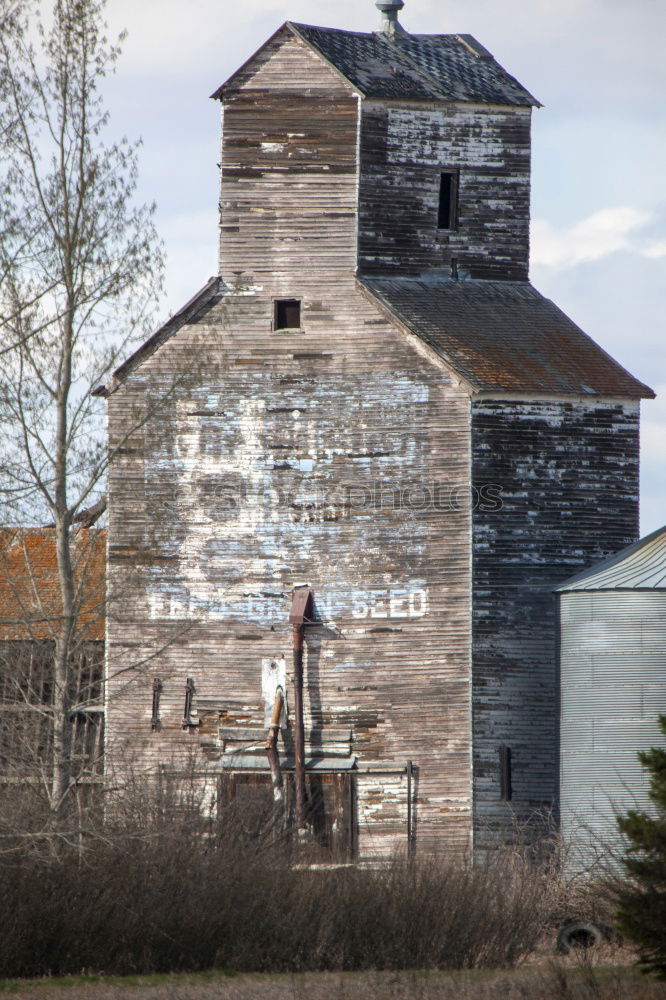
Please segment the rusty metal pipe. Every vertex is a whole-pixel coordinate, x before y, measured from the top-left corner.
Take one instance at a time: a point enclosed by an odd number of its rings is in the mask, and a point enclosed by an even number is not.
[[[313,606],[313,593],[309,586],[294,588],[289,620],[293,630],[294,703],[294,714],[295,718],[294,735],[295,764],[294,769],[295,795],[295,818],[296,828],[301,831],[305,826],[306,799],[305,776],[303,686],[303,650],[305,625],[312,622]]]
[[[294,743],[295,820],[297,829],[305,828],[305,815],[306,799],[305,776],[304,727],[303,692],[303,625],[294,625],[293,630],[294,701],[294,710],[295,720]]]
[[[406,764],[407,784],[407,853],[409,858],[413,858],[415,845],[414,841],[413,818],[412,796],[413,794],[413,764],[410,759]]]

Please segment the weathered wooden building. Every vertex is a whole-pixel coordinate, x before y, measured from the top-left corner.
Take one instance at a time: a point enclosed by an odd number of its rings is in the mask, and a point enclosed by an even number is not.
[[[269,789],[265,740],[277,685],[287,693],[279,741],[283,772],[293,768],[293,703],[290,610],[294,589],[307,584],[314,593],[313,623],[305,627],[306,768],[319,839],[343,853],[378,854],[406,844],[460,851],[510,837],[516,824],[557,806],[558,718],[555,585],[584,565],[610,554],[638,537],[638,400],[653,393],[617,364],[529,282],[530,114],[537,101],[470,35],[408,35],[396,21],[401,0],[385,0],[381,31],[364,34],[286,22],[214,95],[223,108],[220,211],[220,276],[214,278],[99,389],[108,397],[110,447],[107,651],[110,677],[122,676],[122,694],[109,681],[107,727],[112,750],[152,766],[192,749],[228,797],[254,802]]]

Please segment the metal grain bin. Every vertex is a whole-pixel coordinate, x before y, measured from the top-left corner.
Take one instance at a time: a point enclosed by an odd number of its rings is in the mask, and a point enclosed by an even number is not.
[[[561,681],[560,788],[562,830],[570,872],[587,870],[622,847],[614,818],[631,807],[650,809],[649,779],[637,759],[637,751],[664,743],[657,721],[658,714],[666,714],[666,526],[614,556],[573,577],[557,589],[560,596],[560,659]]]

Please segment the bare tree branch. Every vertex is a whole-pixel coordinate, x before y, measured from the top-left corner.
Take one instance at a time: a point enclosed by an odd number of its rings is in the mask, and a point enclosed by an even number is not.
[[[77,713],[91,711],[92,682],[82,682],[91,615],[104,613],[104,596],[91,599],[89,574],[96,558],[82,543],[85,528],[94,522],[95,500],[104,495],[108,459],[101,401],[91,395],[91,388],[105,380],[125,353],[148,334],[161,285],[163,259],[152,221],[153,208],[134,204],[137,175],[137,144],[105,141],[108,116],[100,96],[105,77],[114,70],[122,40],[108,42],[104,20],[105,0],[53,0],[50,13],[39,0],[0,0],[0,358],[0,504],[16,524],[52,522],[57,564],[57,608],[34,593],[40,581],[33,579],[28,601],[24,596],[25,638],[49,639],[54,648],[49,700],[32,706],[45,720],[50,745],[39,750],[37,772],[59,823],[80,777],[74,744]],[[18,701],[31,701],[31,673],[26,680],[16,677]]]

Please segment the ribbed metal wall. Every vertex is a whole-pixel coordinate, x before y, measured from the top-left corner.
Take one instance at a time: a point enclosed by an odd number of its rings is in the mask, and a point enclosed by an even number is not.
[[[657,723],[658,714],[666,714],[666,589],[623,591],[574,591],[561,594],[561,820],[570,871],[589,868],[597,858],[622,848],[615,817],[630,807],[650,808],[648,777],[636,758],[637,752],[665,742]]]

